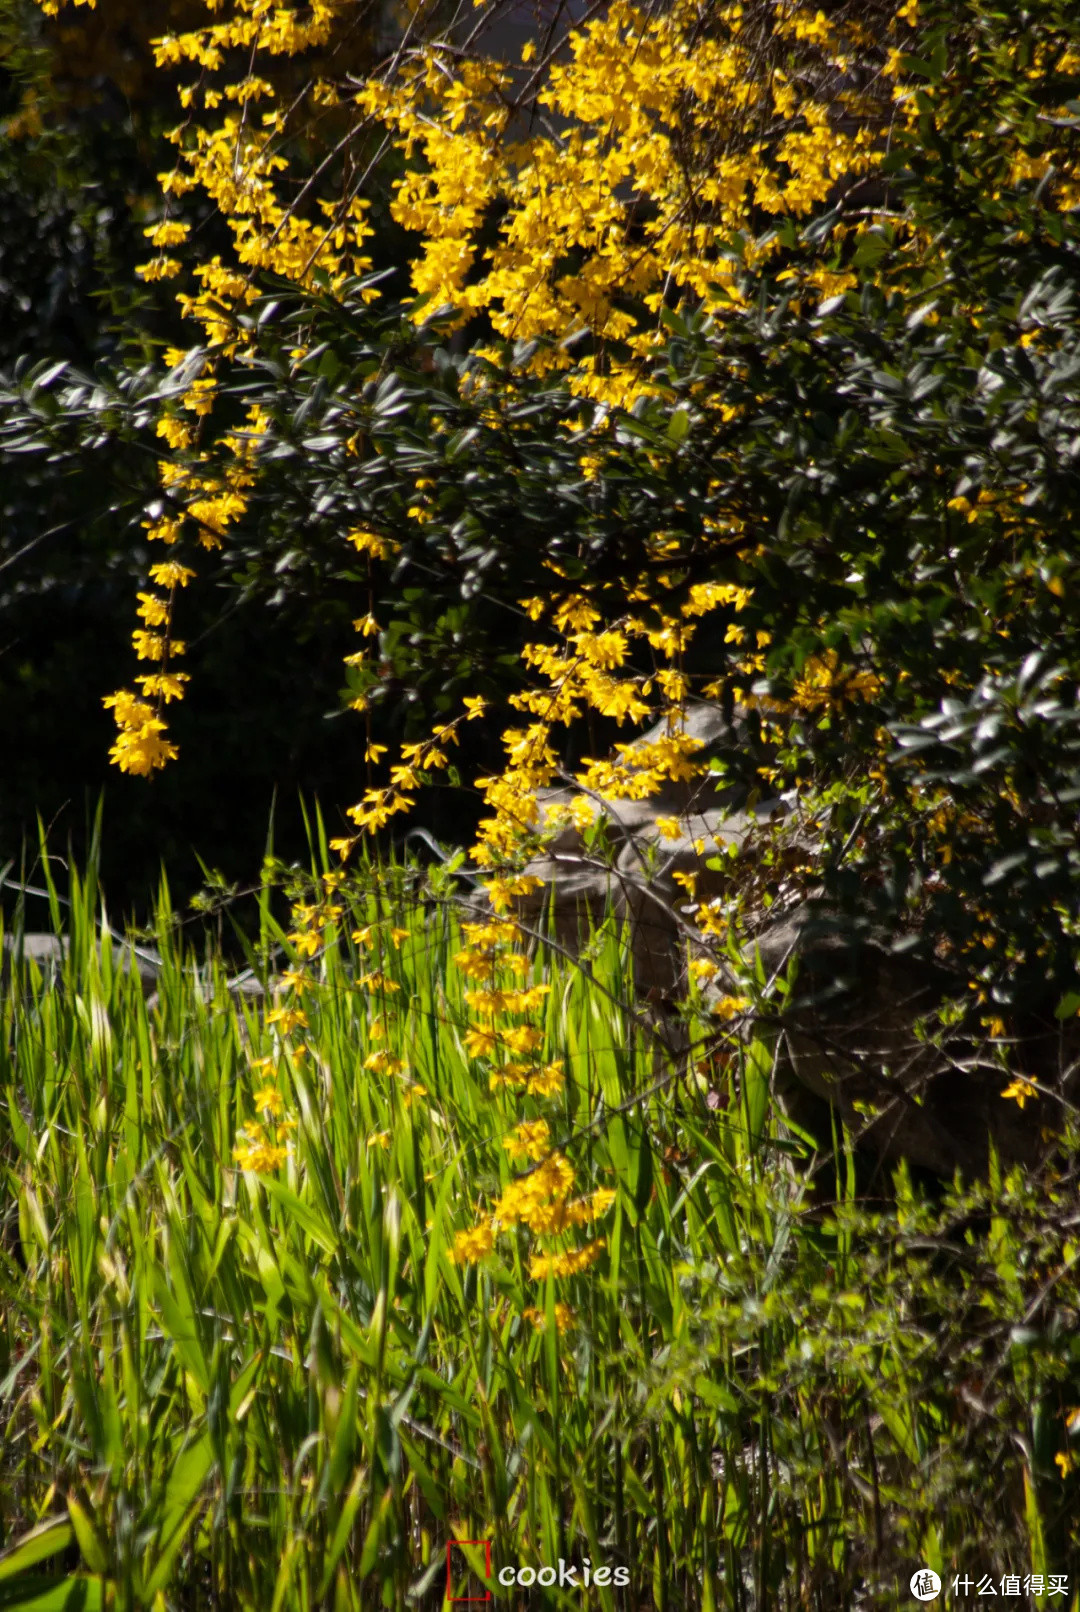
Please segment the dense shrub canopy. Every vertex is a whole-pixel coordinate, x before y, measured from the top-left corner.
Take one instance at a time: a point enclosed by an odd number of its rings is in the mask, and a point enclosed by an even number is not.
[[[776,13],[767,8],[607,8],[578,30],[526,45],[524,67],[485,56],[482,39],[401,46],[374,77],[318,75],[286,108],[257,66],[315,51],[332,66],[339,12],[323,6],[266,20],[246,6],[156,44],[158,62],[193,66],[145,279],[182,281],[190,227],[174,200],[205,192],[232,233],[232,252],[198,262],[179,302],[204,336],[135,386],[143,400],[108,416],[121,433],[153,420],[162,468],[143,523],[164,552],[139,603],[139,688],[113,696],[120,767],[150,774],[175,753],[165,717],[187,682],[179,633],[200,550],[228,551],[242,586],[353,587],[360,643],[348,660],[348,696],[380,740],[380,708],[408,691],[418,720],[386,784],[370,741],[368,793],[352,814],[359,829],[381,829],[426,777],[447,777],[463,694],[511,701],[529,720],[506,733],[507,765],[488,779],[479,860],[509,868],[528,851],[532,793],[571,761],[586,784],[616,793],[694,763],[679,737],[632,781],[600,756],[616,729],[698,696],[752,707],[778,752],[761,787],[793,790],[826,824],[826,887],[953,961],[985,1011],[1058,996],[1075,977],[1077,682],[1072,530],[1076,481],[1076,25],[1063,5],[1037,17],[970,6]],[[391,139],[404,154],[389,209],[420,241],[411,272],[420,300],[396,305],[371,258],[372,223]],[[40,418],[58,406],[64,378],[28,389]]]

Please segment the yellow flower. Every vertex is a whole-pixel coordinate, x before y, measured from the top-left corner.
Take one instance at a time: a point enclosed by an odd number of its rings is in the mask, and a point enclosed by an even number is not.
[[[558,1300],[554,1306],[554,1318],[557,1331],[564,1331],[575,1325],[576,1321],[575,1313],[570,1306]],[[546,1325],[546,1312],[535,1307],[528,1307],[522,1311],[523,1319],[527,1320],[538,1330],[543,1330]]]
[[[521,1055],[536,1051],[544,1042],[544,1032],[535,1026],[521,1025],[504,1029],[500,1033],[500,1038],[506,1047],[513,1053]]]
[[[467,1004],[476,1012],[489,1014],[530,1012],[541,1006],[544,998],[552,988],[546,984],[538,984],[527,989],[513,990],[486,989],[482,990],[466,990],[465,997]]]
[[[561,1229],[565,1219],[566,1202],[574,1184],[574,1169],[560,1153],[553,1153],[528,1174],[510,1182],[496,1204],[495,1215],[500,1225],[507,1226],[523,1223],[535,1230]],[[558,1219],[561,1224],[551,1225],[553,1218]]]
[[[492,1251],[494,1244],[494,1229],[489,1223],[456,1233],[450,1259],[455,1263],[474,1263]]]
[[[1014,1100],[1022,1111],[1028,1100],[1038,1100],[1038,1092],[1035,1083],[1024,1075],[1018,1075],[1001,1093],[1002,1098]]]
[[[280,1093],[275,1087],[267,1085],[254,1092],[253,1101],[256,1107],[275,1116],[280,1115],[284,1110],[284,1101]]]
[[[547,1122],[542,1119],[536,1121],[522,1123],[509,1135],[503,1138],[502,1146],[514,1160],[526,1157],[538,1161],[543,1158],[549,1149],[550,1134]]]
[[[358,987],[370,992],[396,993],[401,990],[400,984],[379,971],[372,971],[360,977],[356,982]]]
[[[165,660],[169,655],[177,656],[185,653],[185,643],[174,641],[170,642],[165,636],[140,629],[133,632],[132,641],[139,659]]]
[[[162,256],[135,267],[135,271],[140,277],[149,282],[162,280],[175,277],[181,271],[181,264],[178,260]]]
[[[857,695],[868,701],[874,699],[882,687],[881,679],[872,672],[859,672],[840,666],[837,651],[830,649],[820,656],[814,655],[809,657],[795,683],[792,696],[793,702],[802,709],[812,711],[831,705],[839,706]]]
[[[177,747],[163,737],[166,724],[157,717],[153,707],[124,689],[102,699],[106,708],[112,708],[120,732],[110,752],[110,759],[124,771],[143,776],[148,776],[178,754]]]
[[[628,650],[628,643],[624,633],[617,631],[607,631],[597,634],[583,632],[576,634],[572,641],[577,652],[592,666],[604,671],[616,669],[624,664]]]
[[[368,1136],[365,1144],[369,1148],[377,1146],[386,1152],[389,1148],[391,1143],[391,1133],[385,1129],[384,1131],[373,1133]]]
[[[558,1062],[551,1062],[526,1078],[526,1088],[529,1093],[540,1096],[553,1096],[563,1089],[565,1082],[564,1066]]]
[[[499,920],[482,923],[467,923],[462,926],[466,938],[472,947],[492,949],[504,944],[514,944],[519,934],[518,925],[511,921]]]
[[[159,419],[155,428],[157,435],[165,440],[171,449],[178,451],[185,449],[194,441],[195,433],[190,422],[184,421],[172,415],[166,415]]]
[[[464,949],[454,954],[453,963],[468,980],[486,980],[491,977],[494,966],[494,959],[491,954],[468,949]]]
[[[487,1056],[494,1052],[497,1044],[497,1039],[494,1032],[473,1026],[466,1030],[464,1037],[465,1048],[470,1057],[477,1058]]]
[[[348,534],[348,539],[359,552],[367,552],[377,559],[385,558],[398,547],[380,535],[364,529],[358,529]]]
[[[528,1065],[519,1061],[511,1061],[504,1064],[490,1074],[489,1079],[489,1089],[495,1091],[508,1087],[524,1088],[531,1070]]]
[[[189,581],[196,575],[195,571],[174,561],[164,561],[150,567],[149,574],[151,580],[161,586],[171,588],[177,586],[186,587]]]
[[[573,595],[559,605],[554,614],[554,624],[558,630],[565,633],[579,631],[587,631],[600,620],[600,613],[583,595]]]
[[[532,1257],[529,1269],[530,1277],[535,1280],[543,1280],[549,1276],[566,1277],[580,1274],[590,1267],[599,1257],[606,1245],[606,1239],[600,1238],[580,1248],[558,1253],[539,1254]]]
[[[725,1021],[730,1020],[746,1012],[752,1005],[749,999],[742,997],[725,996],[714,1004],[712,1011],[713,1015]]]
[[[282,1166],[287,1161],[288,1149],[276,1141],[271,1141],[262,1125],[254,1123],[237,1132],[237,1144],[233,1150],[233,1156],[239,1164],[241,1169],[253,1171],[258,1174],[269,1174]]]
[[[184,687],[189,680],[189,674],[170,671],[162,671],[137,677],[133,680],[138,683],[146,699],[159,698],[166,703],[183,697]]]
[[[369,1055],[364,1064],[364,1068],[378,1074],[398,1076],[404,1072],[406,1065],[404,1061],[394,1056],[384,1049],[379,1049]]]
[[[307,1015],[301,1010],[290,1006],[283,1006],[272,1009],[266,1016],[266,1024],[273,1026],[277,1026],[283,1035],[287,1035],[294,1029],[301,1026],[306,1027],[308,1023]]]
[[[128,730],[120,734],[110,749],[110,760],[119,766],[122,771],[142,776],[148,776],[178,755],[178,746],[160,737],[160,730],[164,728],[164,723],[147,724],[139,731]]]
[[[1061,1451],[1055,1455],[1054,1460],[1059,1469],[1063,1481],[1075,1468],[1076,1462],[1072,1454],[1066,1451]]]
[[[170,246],[179,244],[187,239],[190,228],[188,224],[175,221],[164,221],[153,226],[144,229],[143,233],[151,242],[155,246]]]

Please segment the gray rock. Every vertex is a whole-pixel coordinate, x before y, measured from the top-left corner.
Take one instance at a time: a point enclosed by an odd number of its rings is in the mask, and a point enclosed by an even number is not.
[[[617,846],[638,835],[651,833],[658,816],[684,817],[721,811],[733,814],[745,801],[746,790],[739,785],[723,783],[718,775],[707,773],[691,780],[667,780],[659,791],[639,801],[590,794],[571,786],[541,790],[536,797],[541,810],[541,828],[548,824],[553,828],[548,848],[555,853],[580,852],[585,848],[581,832],[572,825],[554,826],[557,809],[583,799],[589,802],[594,823],[602,812],[608,828],[608,840]],[[721,710],[712,705],[694,704],[687,707],[683,730],[703,746],[694,756],[699,762],[744,747],[749,743],[746,713],[738,709],[734,720],[729,722]],[[632,740],[624,761],[635,771],[633,747],[654,745],[667,735],[667,723],[663,719]]]
[[[577,831],[569,827],[555,835],[544,853],[531,860],[523,871],[542,881],[540,887],[517,899],[515,909],[520,922],[538,931],[549,914],[555,941],[575,955],[591,925],[598,925],[609,911],[629,921],[635,982],[640,992],[669,993],[683,976],[687,943],[696,932],[686,908],[695,900],[710,900],[721,893],[731,877],[726,859],[755,856],[770,823],[785,810],[780,801],[770,801],[751,810],[729,812],[714,808],[679,816],[669,798],[654,795],[643,801],[613,802],[614,809],[624,809],[618,821],[622,831],[613,865],[605,863],[600,846],[590,854]],[[676,818],[681,832],[672,840],[657,827],[657,818]],[[568,791],[560,792],[555,804],[566,804],[575,797]],[[724,867],[710,868],[708,862],[724,856]],[[554,795],[546,796],[541,807],[549,808]],[[684,880],[693,876],[692,891]]]
[[[10,989],[20,967],[32,962],[41,972],[47,985],[53,987],[61,982],[69,944],[68,938],[46,933],[28,933],[18,937],[5,934],[0,959],[0,991]],[[158,1005],[157,983],[159,966],[153,953],[128,941],[113,941],[114,967],[136,972],[150,1009]],[[229,992],[237,999],[260,1000],[267,994],[264,985],[247,970],[228,981]],[[207,986],[203,994],[209,999],[211,989]]]
[[[49,984],[55,984],[61,977],[69,946],[68,938],[46,933],[26,933],[20,936],[4,935],[0,965],[0,988],[8,989],[20,962],[32,962],[39,968]],[[137,972],[145,995],[149,994],[156,984],[157,965],[141,950],[125,940],[113,944],[114,967]]]
[[[656,815],[665,809],[656,796],[638,801],[585,796],[582,791],[570,787],[541,792],[537,797],[541,812],[541,829],[552,833],[546,848],[553,854],[585,854],[585,841],[583,833],[571,823],[559,824],[559,809],[579,800],[588,801],[594,823],[603,815],[607,828],[607,836],[612,844],[619,845],[635,834],[647,830],[653,825]]]
[[[624,843],[616,861],[618,915],[629,919],[635,982],[640,991],[665,994],[674,990],[683,974],[687,940],[696,932],[688,911],[695,901],[709,901],[720,895],[730,879],[727,854],[730,847],[737,854],[745,854],[760,824],[753,814],[712,811],[689,815],[678,820],[682,832],[674,840],[657,829],[655,818],[667,814],[654,810],[652,819]],[[709,861],[725,860],[722,868],[709,868]]]
[[[939,964],[898,948],[886,932],[853,924],[812,896],[788,913],[764,921],[746,951],[749,964],[757,953],[768,979],[783,979],[793,959],[798,977],[777,1021],[750,1026],[750,1033],[773,1035],[775,1094],[792,1118],[830,1147],[837,1119],[848,1129],[862,1152],[886,1167],[902,1160],[946,1178],[958,1168],[970,1179],[985,1172],[991,1142],[1005,1164],[1032,1162],[1039,1154],[1053,1100],[1073,1101],[1080,1093],[1080,1023],[1061,1032],[1054,1047],[1019,1046],[1013,1063],[1039,1078],[1048,1098],[1021,1109],[1000,1094],[1008,1079],[985,1046],[929,1033],[939,1007],[965,985]],[[767,846],[774,889],[788,870],[814,862],[816,833],[790,819],[781,800],[748,807],[746,795],[707,776],[637,801],[589,799],[595,818],[603,810],[608,830],[591,855],[578,828],[555,825],[546,849],[527,868],[542,884],[516,904],[519,918],[537,933],[549,911],[558,945],[575,956],[590,925],[599,923],[608,911],[628,921],[636,990],[660,1003],[681,989],[688,952],[702,951],[693,919],[694,904],[719,898]],[[738,711],[730,722],[713,706],[696,706],[687,711],[686,731],[703,742],[700,758],[750,742],[749,718]],[[571,788],[543,792],[539,803],[545,819],[581,796]],[[718,997],[737,989],[733,973],[721,969],[713,993]],[[668,730],[661,722],[639,737],[638,745],[657,743]],[[671,840],[657,826],[657,818],[677,818],[680,834]]]
[[[541,886],[515,899],[515,914],[520,922],[534,932],[546,931],[549,921],[551,935],[558,945],[576,955],[591,926],[602,921],[612,899],[613,872],[590,861],[584,854],[570,850],[535,858],[526,865],[525,874],[543,880]]]
[[[736,704],[732,720],[728,719],[717,705],[705,703],[688,703],[682,726],[688,736],[701,741],[703,754],[707,755],[723,749],[734,749],[746,744],[749,738],[748,717],[744,708]],[[655,744],[668,734],[667,719],[661,719],[640,735],[635,742],[646,745]]]

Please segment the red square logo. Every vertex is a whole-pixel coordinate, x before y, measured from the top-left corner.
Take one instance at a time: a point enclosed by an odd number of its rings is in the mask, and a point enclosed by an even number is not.
[[[454,1566],[453,1551],[455,1546],[484,1546],[485,1562],[484,1578],[489,1581],[491,1577],[491,1540],[449,1540],[447,1546],[446,1600],[452,1603],[472,1603],[476,1604],[492,1601],[490,1588],[480,1595],[454,1595],[453,1590],[453,1572]]]

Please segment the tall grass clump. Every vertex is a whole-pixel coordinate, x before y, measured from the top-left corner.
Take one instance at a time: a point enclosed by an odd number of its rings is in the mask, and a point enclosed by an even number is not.
[[[1076,1451],[1080,1450],[1080,1213],[1074,1131],[1068,1124],[1052,1169],[920,1190],[900,1171],[888,1199],[863,1200],[843,1137],[827,1162],[773,1110],[768,1041],[727,1042],[691,1011],[673,1054],[631,1007],[625,941],[604,927],[577,968],[549,950],[522,950],[508,919],[460,910],[444,885],[397,865],[346,877],[319,857],[310,875],[292,874],[290,926],[277,924],[267,887],[249,960],[271,983],[265,999],[242,994],[215,950],[194,956],[162,895],[154,942],[161,961],[152,996],[102,922],[93,878],[71,876],[70,907],[51,906],[67,951],[50,978],[11,940],[0,1036],[0,1518],[0,1607],[406,1609],[444,1604],[449,1554],[456,1594],[490,1592],[496,1605],[625,1611],[895,1606],[916,1565],[994,1575],[1076,1573],[1080,1560]],[[578,1583],[505,1587],[500,1569],[556,1567],[561,1559]]]

